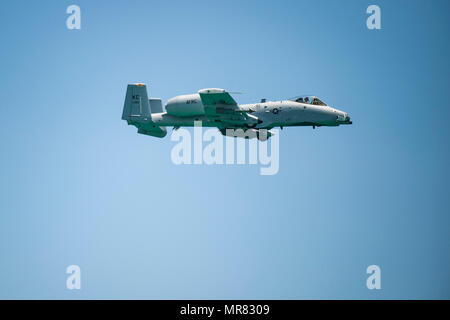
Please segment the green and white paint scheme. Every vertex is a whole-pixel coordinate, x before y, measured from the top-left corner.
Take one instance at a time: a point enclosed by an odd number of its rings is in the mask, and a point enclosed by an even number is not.
[[[301,96],[290,99],[278,101],[267,101],[263,99],[258,103],[238,105],[231,95],[224,89],[215,88],[203,89],[194,94],[182,95],[169,99],[165,106],[166,113],[163,111],[161,98],[148,98],[146,85],[142,83],[128,84],[122,117],[130,125],[136,126],[139,133],[161,138],[166,136],[167,132],[166,127],[170,126],[176,129],[183,126],[193,126],[200,121],[203,127],[217,127],[222,134],[237,136],[232,133],[240,130],[245,132],[244,138],[257,138],[263,141],[272,135],[270,131],[260,134],[262,129],[270,130],[275,127],[296,126],[312,126],[313,128],[323,126],[338,126],[342,124],[351,124],[350,118],[347,113],[328,106],[315,96]]]

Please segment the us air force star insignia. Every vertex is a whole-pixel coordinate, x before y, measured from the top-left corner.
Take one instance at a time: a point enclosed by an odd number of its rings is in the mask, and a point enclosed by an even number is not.
[[[276,108],[275,107],[272,111],[273,114],[278,114],[279,110]]]

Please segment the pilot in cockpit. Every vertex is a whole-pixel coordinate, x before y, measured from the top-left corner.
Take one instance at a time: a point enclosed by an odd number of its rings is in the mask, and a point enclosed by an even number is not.
[[[326,104],[318,98],[317,97],[313,97],[311,104],[316,105],[322,106],[326,106]]]
[[[298,103],[310,104],[312,105],[323,106],[327,106],[325,103],[315,96],[309,96],[311,97],[305,96],[301,97],[296,97],[291,100],[294,101]]]

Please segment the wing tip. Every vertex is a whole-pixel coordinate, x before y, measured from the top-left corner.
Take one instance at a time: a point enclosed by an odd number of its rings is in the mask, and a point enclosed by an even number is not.
[[[197,92],[200,94],[211,94],[224,93],[228,92],[224,89],[218,88],[205,88],[207,89],[202,89]]]

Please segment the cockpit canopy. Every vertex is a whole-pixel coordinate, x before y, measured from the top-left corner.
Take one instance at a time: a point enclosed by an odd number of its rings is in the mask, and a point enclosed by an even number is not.
[[[310,104],[312,105],[327,106],[326,103],[325,103],[315,96],[297,96],[289,99],[288,100],[300,103]]]

